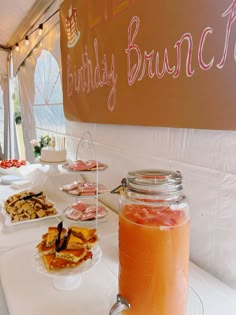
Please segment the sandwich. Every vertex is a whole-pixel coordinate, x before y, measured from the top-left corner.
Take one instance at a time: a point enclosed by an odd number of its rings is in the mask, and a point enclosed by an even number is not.
[[[95,235],[87,241],[85,241],[77,236],[73,235],[75,234],[70,233],[67,243],[66,248],[70,250],[73,249],[85,248],[89,250],[96,244],[98,239],[97,235]]]
[[[79,261],[86,256],[87,250],[84,248],[79,248],[81,249],[76,249],[72,250],[64,249],[60,251],[56,252],[56,258],[60,258],[64,260],[73,262],[75,263]]]
[[[48,271],[49,270],[56,270],[74,266],[74,263],[70,262],[70,261],[59,258],[58,258],[53,254],[49,255],[42,255],[44,263]]]
[[[87,246],[86,242],[71,233],[70,234],[68,238],[66,248],[70,250],[84,248],[88,247]]]
[[[44,233],[43,238],[41,241],[36,247],[38,249],[38,253],[41,255],[45,255],[54,254],[56,251],[56,243],[54,242],[51,244],[53,245],[47,246],[47,234],[45,235]],[[61,238],[60,243],[60,245],[61,247],[64,241],[64,238]]]
[[[46,246],[46,242],[43,240],[36,246],[38,250],[38,253],[41,255],[47,255],[54,254],[56,251],[55,243],[50,246]]]
[[[96,228],[93,229],[83,228],[75,226],[71,226],[70,228],[69,226],[69,230],[71,230],[71,235],[72,233],[75,237],[76,236],[84,241],[87,241],[94,237],[96,234]]]
[[[93,248],[96,244],[98,239],[98,236],[96,235],[94,236],[90,239],[87,241],[86,248],[89,250]]]
[[[89,259],[92,259],[92,252],[90,252],[88,251],[82,259],[76,262],[74,262],[57,257],[54,255],[42,255],[44,263],[48,271],[54,270],[58,270],[70,267],[76,267],[83,263],[84,262]]]
[[[46,239],[46,246],[49,247],[56,243],[56,240],[58,236],[58,228],[56,227],[48,227],[48,231]],[[61,233],[61,239],[64,238],[64,237],[66,233],[66,229],[64,228],[62,228]]]
[[[48,271],[49,269],[50,271],[50,265],[52,260],[54,259],[55,255],[53,254],[44,254],[46,255],[42,255],[43,261]]]

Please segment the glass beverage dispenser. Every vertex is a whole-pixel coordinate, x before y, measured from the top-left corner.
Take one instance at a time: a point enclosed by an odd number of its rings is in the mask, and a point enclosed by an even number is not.
[[[117,301],[110,310],[110,315],[120,314],[129,315],[186,315],[187,307],[189,256],[190,223],[189,208],[187,200],[183,193],[182,178],[181,173],[164,170],[149,169],[129,172],[126,178],[122,180],[122,184],[119,189],[120,197],[119,228],[119,293],[117,297]]]

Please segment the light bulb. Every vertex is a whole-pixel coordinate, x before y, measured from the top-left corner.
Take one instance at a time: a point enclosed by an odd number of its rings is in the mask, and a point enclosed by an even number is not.
[[[39,24],[38,33],[39,37],[40,36],[42,35],[43,28],[43,24]]]
[[[25,43],[27,47],[29,44],[29,38],[26,34],[25,39]]]

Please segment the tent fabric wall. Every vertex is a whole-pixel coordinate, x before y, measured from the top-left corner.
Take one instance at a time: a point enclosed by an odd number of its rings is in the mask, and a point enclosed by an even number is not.
[[[68,151],[71,157],[75,151],[77,144],[82,134],[87,131],[91,133],[97,153],[97,159],[108,164],[108,170],[99,174],[99,181],[106,185],[111,190],[119,185],[122,178],[131,170],[147,168],[160,168],[178,170],[182,173],[185,193],[189,199],[191,214],[191,260],[236,290],[236,228],[236,213],[235,209],[236,199],[236,168],[235,164],[236,148],[236,131],[223,131],[169,128],[115,125],[92,124],[67,121],[67,137],[78,140],[69,143]],[[100,199],[106,204],[117,211],[119,207],[118,196],[110,194],[103,194]]]
[[[22,28],[18,29],[16,38],[19,44],[20,51],[16,51],[14,46],[14,42],[9,45],[13,45],[12,55],[13,67],[13,73],[15,76],[19,69],[24,63],[25,59],[30,56],[35,47],[49,34],[54,27],[59,21],[59,15],[58,10],[61,0],[54,0],[52,5],[48,2],[37,4],[34,9],[35,10],[41,9],[40,14],[44,13],[41,17],[37,22],[38,23],[35,27],[36,31],[32,33],[33,30],[30,31],[30,45],[26,47],[24,40],[25,32],[20,38],[20,33],[26,25],[22,25]],[[20,156],[17,150],[16,135],[16,131],[15,129],[10,132],[10,128],[12,127],[9,123],[9,119],[14,119],[14,117],[9,117],[9,113],[12,112],[9,103],[8,86],[6,86],[5,101],[4,100],[5,112],[5,119],[4,134],[5,142],[4,153],[4,158],[10,158],[13,153],[11,154],[10,150],[10,146],[9,142],[13,142],[10,138],[11,135],[15,134],[14,144],[14,157],[17,158]],[[7,81],[9,67],[10,50],[0,49],[0,76],[4,77]],[[21,99],[23,102],[23,106],[25,101],[26,107],[32,100],[27,94],[26,85],[24,88],[20,83],[21,93]],[[24,134],[27,140],[33,133],[32,129],[27,129],[32,125],[25,122],[24,130]],[[26,113],[28,112],[22,108],[23,120],[25,116],[25,121],[28,121],[28,118],[33,119],[30,113]],[[43,33],[40,37],[38,36],[37,27],[42,22],[44,27]],[[32,153],[30,149],[29,145],[26,140],[26,150],[29,156],[29,160],[32,161]],[[23,74],[24,70],[20,76],[24,78],[32,81],[32,77],[25,73],[25,78]],[[48,10],[44,11],[42,6],[46,4]],[[30,12],[33,14],[39,14],[39,12]],[[7,82],[3,85],[10,84]],[[30,88],[30,82],[28,88]],[[33,18],[37,18],[36,16]]]
[[[35,122],[33,112],[33,108],[32,106],[34,98],[34,92],[33,69],[33,65],[22,66],[18,74],[19,86],[20,94],[20,99],[22,118],[22,123],[23,133],[25,148],[25,153],[26,159],[30,162],[34,161],[32,146],[30,143],[31,140],[36,138],[35,126]],[[28,64],[28,60],[27,62],[26,64]]]
[[[30,141],[37,138],[36,136],[35,121],[33,109],[35,91],[34,78],[34,73],[37,59],[41,53],[44,48],[51,52],[57,61],[60,67],[60,52],[59,29],[59,24],[56,24],[54,27],[43,40],[41,45],[34,49],[29,57],[25,61],[18,71],[18,75],[20,94],[20,100],[22,112],[22,122],[24,139],[25,147],[25,151],[26,159],[30,162],[34,162],[33,150]]]

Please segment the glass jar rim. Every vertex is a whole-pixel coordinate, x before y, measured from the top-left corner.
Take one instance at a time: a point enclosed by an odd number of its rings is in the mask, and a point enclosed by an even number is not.
[[[126,189],[137,192],[147,194],[167,194],[179,192],[183,191],[182,180],[182,176],[180,172],[176,171],[157,169],[142,169],[128,172],[126,179]]]

